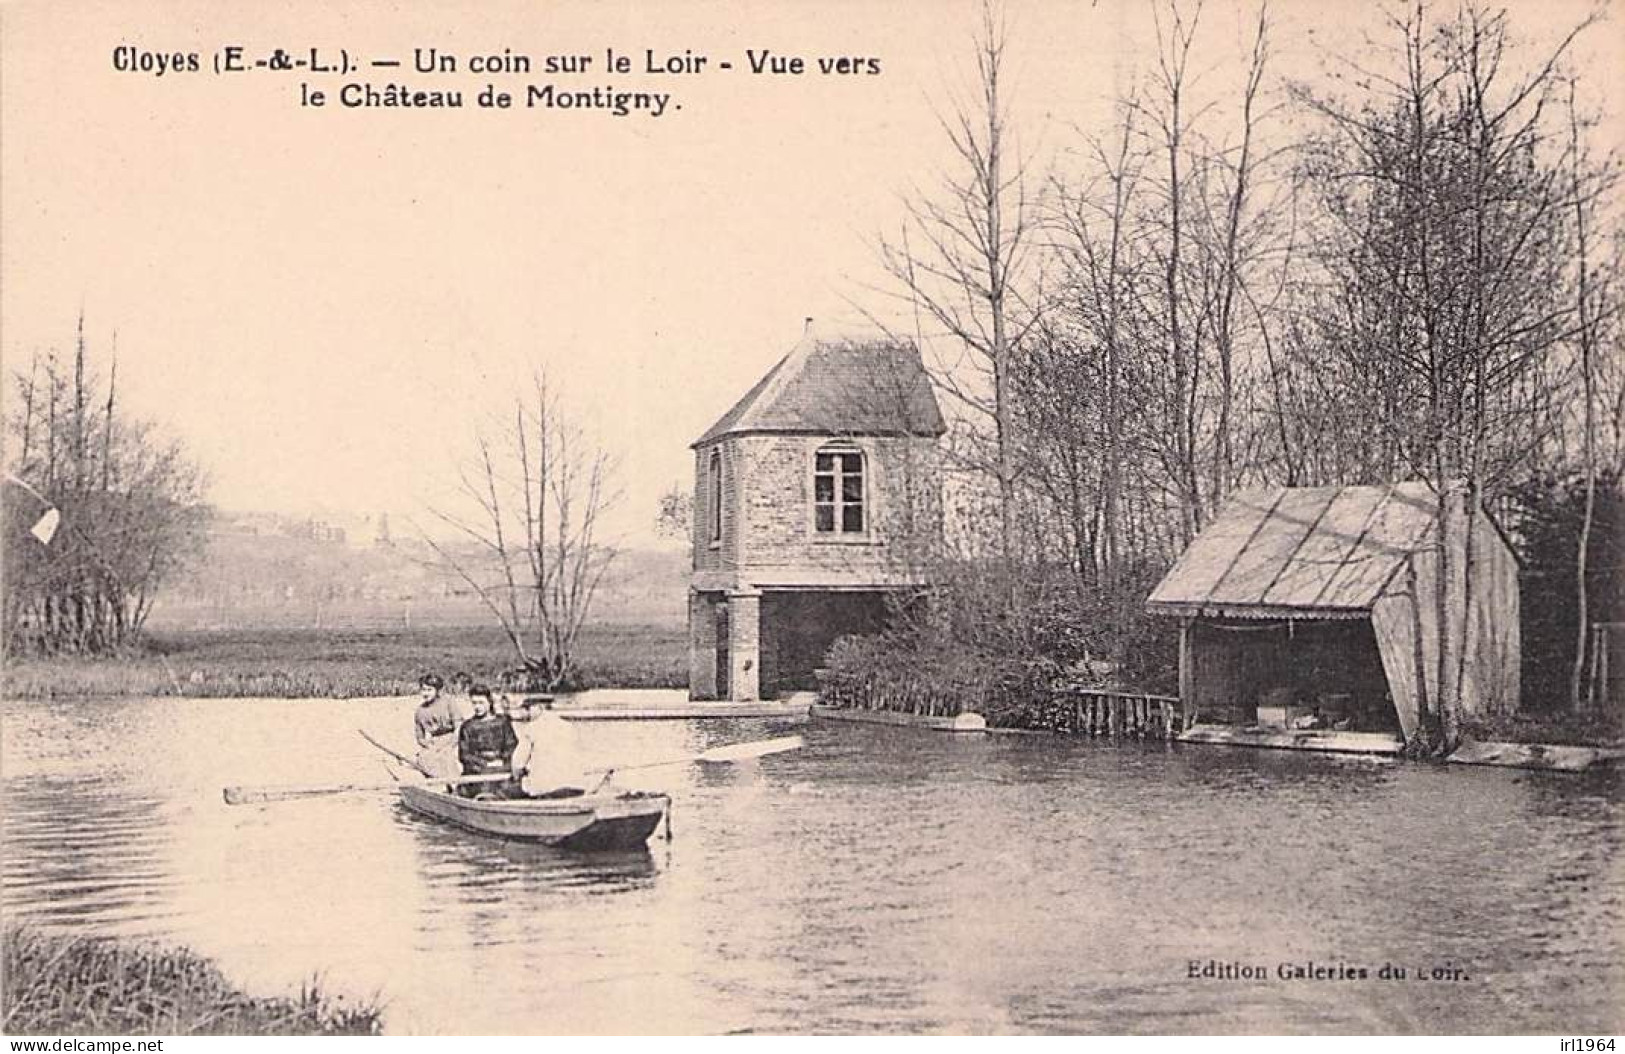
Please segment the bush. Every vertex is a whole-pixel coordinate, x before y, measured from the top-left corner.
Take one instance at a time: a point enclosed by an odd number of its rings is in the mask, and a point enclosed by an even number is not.
[[[1584,481],[1576,474],[1531,478],[1512,491],[1509,504],[1521,559],[1520,592],[1522,663],[1522,707],[1526,711],[1547,712],[1567,710],[1578,634],[1577,568],[1576,561],[1584,509]],[[1625,578],[1618,571],[1625,562],[1625,489],[1619,476],[1604,475],[1597,479],[1595,508],[1588,555],[1588,615],[1591,623],[1625,620]]]
[[[1009,610],[1009,588],[991,568],[956,567],[924,604],[894,611],[889,629],[877,636],[840,638],[827,657],[822,689],[826,705],[940,716],[976,711],[998,726],[1051,727],[1057,689],[1068,686],[1108,687],[1163,692],[1177,683],[1177,627],[1144,614],[1143,600],[1160,569],[1144,568],[1123,576],[1114,590],[1082,590],[1068,573],[1024,578],[1019,609]]]
[[[0,1030],[8,1035],[105,1034],[378,1035],[381,1031],[381,1008],[369,1005],[345,1006],[342,997],[328,997],[312,982],[295,998],[254,998],[233,987],[212,963],[186,950],[157,948],[102,938],[83,938],[9,925],[4,932],[4,1014]]]

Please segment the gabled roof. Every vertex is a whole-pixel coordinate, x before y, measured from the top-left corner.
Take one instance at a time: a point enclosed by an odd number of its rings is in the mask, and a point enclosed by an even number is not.
[[[1294,610],[1351,615],[1369,610],[1410,555],[1432,544],[1438,509],[1436,493],[1424,482],[1410,482],[1385,486],[1343,486],[1257,490],[1236,493],[1186,550],[1146,601],[1150,613],[1258,615]]]
[[[878,334],[849,338],[824,337],[810,331],[803,339],[692,445],[698,448],[728,435],[747,433],[807,433],[841,435],[899,435],[940,436],[947,429],[916,346]]]

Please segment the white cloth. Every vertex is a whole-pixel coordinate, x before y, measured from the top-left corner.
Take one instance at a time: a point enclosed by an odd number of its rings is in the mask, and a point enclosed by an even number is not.
[[[451,779],[461,775],[461,764],[458,754],[456,734],[445,734],[434,738],[427,747],[420,748],[416,758],[417,766],[431,777]]]
[[[552,711],[542,710],[528,722],[522,724],[523,736],[530,741],[530,756],[522,785],[527,793],[544,793],[563,787],[585,787],[587,777],[584,773],[575,730],[570,723]]]

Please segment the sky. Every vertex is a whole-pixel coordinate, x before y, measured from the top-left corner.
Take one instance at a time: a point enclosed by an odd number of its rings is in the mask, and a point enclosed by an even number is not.
[[[0,7],[0,351],[8,372],[39,350],[70,348],[81,310],[93,353],[104,358],[116,333],[121,403],[181,439],[209,472],[211,500],[225,509],[417,519],[446,496],[479,417],[504,410],[533,367],[545,368],[577,418],[619,459],[622,499],[609,531],[628,544],[650,543],[659,494],[690,482],[692,442],[799,339],[805,317],[847,329],[866,312],[894,312],[874,245],[900,224],[905,196],[937,180],[948,154],[937,116],[965,81],[976,0],[772,2],[329,3],[301,0],[246,4],[129,2],[13,3]],[[1007,0],[1012,113],[1022,149],[1042,166],[1062,157],[1081,131],[1104,131],[1112,97],[1147,70],[1152,23],[1141,0]],[[1368,4],[1299,1],[1273,4],[1278,72],[1310,77],[1331,44],[1346,50],[1377,23]],[[1197,54],[1198,92],[1222,107],[1239,85],[1237,58],[1253,4],[1208,0]],[[658,117],[524,108],[528,84],[670,92],[680,107]],[[361,82],[464,92],[463,110],[301,107],[300,83],[328,92]],[[347,75],[294,71],[210,72],[217,52],[234,44],[252,59],[275,49],[406,60],[403,69],[363,68]],[[880,75],[752,75],[747,48],[791,55],[876,57]],[[1625,71],[1625,10],[1583,40],[1582,67],[1605,103]],[[467,58],[507,50],[533,58],[531,73],[422,75],[410,69],[414,47]],[[1594,3],[1513,3],[1514,25],[1537,41],[1579,21]],[[148,53],[198,53],[201,71],[162,74],[115,68],[120,46]],[[701,74],[643,74],[643,51],[707,56]],[[549,55],[592,54],[594,73],[556,78],[540,67]],[[508,111],[473,106],[486,83],[520,96]],[[606,47],[635,59],[630,74],[603,72]]]

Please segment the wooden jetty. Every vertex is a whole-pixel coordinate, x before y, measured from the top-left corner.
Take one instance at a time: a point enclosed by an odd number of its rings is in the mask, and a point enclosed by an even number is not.
[[[785,699],[745,702],[690,700],[686,691],[655,689],[598,689],[560,696],[553,701],[552,712],[569,721],[654,720],[756,718],[806,719],[814,693],[794,693]],[[529,705],[532,697],[524,697],[522,702]]]
[[[964,713],[954,716],[921,715],[897,711],[834,707],[815,704],[811,709],[811,716],[817,719],[920,728],[928,730],[955,733],[980,733],[988,730],[986,722],[982,715],[975,713]]]
[[[1055,731],[1065,731],[1083,735],[1173,739],[1179,734],[1181,721],[1179,700],[1173,697],[1148,693],[1111,689],[1078,687],[1062,689],[1054,698],[1051,716]]]
[[[1374,755],[1398,756],[1405,744],[1397,734],[1311,729],[1298,730],[1247,726],[1196,725],[1178,736],[1181,743],[1190,743]]]
[[[1501,742],[1467,742],[1447,758],[1449,762],[1458,764],[1507,767],[1536,770],[1579,772],[1619,764],[1625,760],[1625,748],[1616,748]]]

